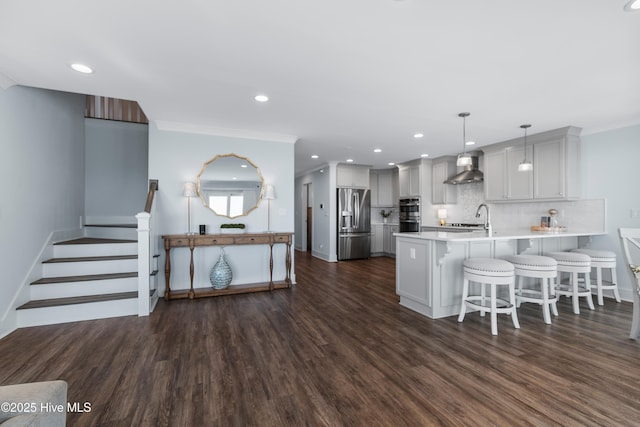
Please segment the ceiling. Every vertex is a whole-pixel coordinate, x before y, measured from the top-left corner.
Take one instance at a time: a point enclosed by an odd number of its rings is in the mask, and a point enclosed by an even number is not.
[[[624,0],[449,1],[425,0],[186,0],[179,1],[115,0],[100,2],[81,0],[5,0],[0,3],[0,87],[15,84],[138,101],[149,119],[166,127],[295,142],[296,174],[351,157],[355,163],[381,168],[428,154],[432,157],[462,152],[462,122],[457,113],[468,110],[467,137],[476,141],[477,147],[521,136],[520,124],[531,123],[530,134],[570,125],[583,128],[583,134],[640,123],[640,12],[623,12]],[[96,71],[87,76],[70,70],[70,63],[84,62]],[[260,93],[270,96],[269,103],[258,103],[252,98]],[[419,132],[425,135],[419,140],[412,136]]]

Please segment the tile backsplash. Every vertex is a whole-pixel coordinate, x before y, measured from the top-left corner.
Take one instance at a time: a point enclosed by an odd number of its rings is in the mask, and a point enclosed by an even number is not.
[[[540,225],[541,216],[548,216],[548,210],[554,207],[558,212],[558,225],[566,226],[569,231],[606,231],[606,199],[591,199],[589,200],[565,201],[540,201],[505,203],[489,203],[492,222],[494,229],[528,228],[534,225]],[[457,203],[449,205],[433,205],[425,206],[422,225],[437,225],[436,208],[447,208],[447,222],[480,223],[484,222],[484,210],[479,218],[475,218],[475,212],[480,204],[485,203],[483,183],[472,183],[457,186]]]

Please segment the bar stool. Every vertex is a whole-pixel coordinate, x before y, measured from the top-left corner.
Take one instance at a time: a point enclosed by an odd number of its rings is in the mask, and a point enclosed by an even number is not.
[[[612,290],[615,298],[618,303],[621,302],[617,284],[616,263],[616,255],[613,251],[585,249],[576,249],[571,252],[581,253],[590,256],[592,269],[595,269],[596,275],[596,285],[591,284],[591,289],[595,288],[597,291],[597,295],[598,305],[604,305],[603,294],[603,290]],[[603,282],[602,273],[602,269],[609,269],[611,281],[609,282]]]
[[[572,296],[573,310],[574,314],[580,314],[579,307],[579,297],[584,296],[591,311],[595,309],[591,296],[590,283],[591,259],[588,255],[575,252],[551,252],[546,255],[553,258],[557,261],[557,269],[558,275],[555,288],[558,295]],[[561,276],[563,272],[570,273],[570,281],[568,285],[561,283]],[[581,286],[578,274],[584,274],[584,286]]]
[[[503,258],[514,266],[515,270],[515,274],[518,278],[518,286],[515,292],[516,296],[517,308],[519,308],[522,302],[529,302],[538,304],[542,306],[544,323],[551,324],[550,308],[554,316],[558,316],[557,306],[556,305],[557,300],[554,287],[550,279],[557,277],[557,263],[555,259],[547,256],[527,255],[514,255]],[[540,290],[534,289],[523,289],[523,282],[525,277],[540,279]]]
[[[482,317],[488,311],[491,316],[491,327],[492,335],[497,335],[497,313],[510,314],[515,328],[520,329],[516,311],[514,287],[514,268],[512,264],[504,260],[488,258],[469,258],[464,261],[464,275],[461,310],[457,322],[463,322],[467,306],[479,310]],[[497,298],[497,285],[508,285],[509,301]],[[481,295],[469,295],[469,281],[481,284]],[[488,305],[485,290],[486,284],[490,285],[490,294]]]

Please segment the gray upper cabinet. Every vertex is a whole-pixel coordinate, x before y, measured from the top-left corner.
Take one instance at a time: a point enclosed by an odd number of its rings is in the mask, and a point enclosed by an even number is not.
[[[432,165],[432,192],[431,194],[432,204],[455,204],[457,201],[457,189],[455,185],[448,184],[444,184],[444,181],[457,173],[456,157],[452,156],[448,156],[442,158],[434,159]]]
[[[367,188],[368,189],[370,185],[369,178],[369,167],[361,166],[339,165],[338,164],[337,169],[336,183],[337,187]]]
[[[533,164],[533,171],[519,172],[518,165],[524,158],[523,138],[519,138],[490,146],[484,148],[484,175],[485,197],[487,201],[497,202],[502,201],[559,200],[572,200],[580,198],[580,128],[568,127],[528,136],[527,157]]]
[[[533,174],[531,171],[527,172],[519,172],[518,167],[520,163],[524,158],[524,146],[518,147],[509,147],[500,149],[493,151],[489,150],[485,151],[484,160],[484,166],[485,198],[489,201],[506,201],[529,200],[533,199]],[[531,146],[527,146],[527,158],[531,160],[533,151]]]
[[[410,166],[399,166],[399,197],[420,197],[420,165],[412,165]]]
[[[371,195],[371,207],[387,207],[396,206],[398,201],[397,182],[397,170],[388,169],[390,170],[372,170],[370,175]]]

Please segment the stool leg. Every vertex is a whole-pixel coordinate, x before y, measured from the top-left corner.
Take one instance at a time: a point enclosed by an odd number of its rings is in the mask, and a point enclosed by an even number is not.
[[[550,297],[555,298],[556,300],[551,304],[551,308],[553,315],[557,317],[559,315],[558,313],[556,301],[557,301],[554,285],[550,278],[545,278],[546,282],[545,286],[549,286],[549,291]]]
[[[480,284],[481,290],[481,298],[482,304],[484,304],[486,297],[486,284],[482,283]],[[483,317],[485,316],[485,311],[481,310],[480,312],[480,316]]]
[[[571,277],[572,294],[573,312],[578,315],[580,314],[579,306],[578,287],[578,273],[573,272],[575,273],[570,273]]]
[[[520,327],[515,304],[516,298],[515,299],[514,281],[512,281],[509,285],[510,298],[510,302],[512,306],[512,308],[511,315],[513,324],[516,329],[519,329]]]
[[[587,298],[587,302],[590,310],[595,310],[595,309],[590,292],[586,297]],[[589,284],[590,282],[590,273],[585,273],[585,284]]]
[[[541,281],[542,300],[543,300],[542,306],[543,312],[543,319],[546,324],[551,324],[549,294],[549,289],[546,278],[542,278]]]
[[[492,335],[498,335],[497,328],[497,314],[496,309],[497,311],[496,290],[496,284],[491,282],[491,294],[490,299],[491,310],[490,314],[491,320],[491,325]]]
[[[469,280],[465,278],[463,281],[463,285],[462,298],[460,313],[458,317],[458,322],[462,322],[465,316],[466,312],[466,300],[468,296],[469,284]]]
[[[519,294],[518,292],[518,297],[516,297],[516,307],[519,308],[520,308],[521,304],[520,296],[522,296],[523,280],[523,276],[518,276],[518,288]]]
[[[617,278],[616,267],[612,267],[610,270],[611,274],[611,283],[616,286],[613,288],[613,292],[616,300],[619,304],[621,301],[617,284]]]
[[[598,267],[595,268],[596,272],[596,279],[597,297],[597,301],[600,306],[604,305],[603,299],[602,278],[602,268]]]

